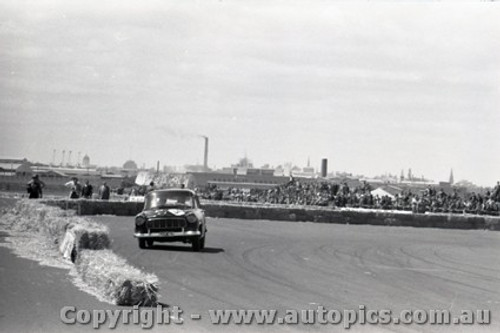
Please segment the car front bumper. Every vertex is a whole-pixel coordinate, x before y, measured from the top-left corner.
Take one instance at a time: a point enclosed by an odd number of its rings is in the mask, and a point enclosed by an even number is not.
[[[171,238],[178,237],[193,237],[200,236],[202,235],[200,231],[179,231],[173,232],[169,231],[165,231],[163,232],[158,232],[138,233],[134,233],[134,237],[139,238],[168,238],[173,237]]]

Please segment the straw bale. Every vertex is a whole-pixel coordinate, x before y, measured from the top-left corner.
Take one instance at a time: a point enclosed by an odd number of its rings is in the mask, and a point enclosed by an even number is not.
[[[106,298],[118,305],[124,305],[131,306],[135,305],[152,306],[156,304],[158,297],[158,280],[156,276],[152,274],[147,274],[136,268],[128,264],[125,259],[121,258],[110,250],[81,250],[75,262],[76,269],[81,279],[92,288],[96,290]]]

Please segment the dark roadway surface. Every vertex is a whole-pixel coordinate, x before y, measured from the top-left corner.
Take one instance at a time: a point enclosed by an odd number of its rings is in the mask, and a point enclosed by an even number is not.
[[[344,331],[340,325],[309,326],[283,325],[220,326],[209,324],[208,309],[315,309],[319,304],[328,309],[358,309],[361,304],[368,309],[389,309],[397,314],[404,309],[450,309],[454,313],[464,309],[491,309],[492,324],[487,326],[373,325],[355,325],[349,332],[374,332],[384,331],[407,332],[500,332],[500,232],[338,225],[223,219],[210,219],[205,252],[193,253],[187,243],[157,244],[153,249],[140,250],[133,236],[133,217],[98,216],[91,218],[109,226],[113,241],[112,248],[132,264],[158,276],[161,282],[161,302],[170,306],[178,306],[184,310],[185,325],[156,326],[155,332],[286,331],[316,331],[333,332]],[[0,332],[93,332],[92,327],[83,325],[67,326],[59,321],[59,310],[65,305],[74,305],[81,309],[118,309],[118,307],[101,302],[73,286],[65,270],[41,266],[29,260],[17,258],[6,249],[0,247]],[[141,331],[140,327],[122,324],[117,331]],[[190,320],[189,314],[201,314],[202,320]]]
[[[494,323],[485,329],[500,332],[500,232],[339,225],[224,219],[209,219],[206,249],[203,253],[192,253],[188,244],[176,243],[160,243],[152,249],[138,250],[137,242],[132,236],[133,218],[102,216],[95,219],[109,226],[113,240],[113,249],[135,266],[156,274],[161,282],[162,303],[180,306],[187,314],[198,313],[206,318],[208,309],[309,309],[322,305],[328,309],[358,309],[361,304],[368,309],[391,309],[395,314],[404,309],[450,309],[455,312],[464,309],[491,309]],[[444,326],[402,326],[368,327],[356,326],[353,330],[440,331]],[[460,331],[461,326],[444,327],[448,331]],[[202,320],[196,324],[205,326],[210,325]],[[332,325],[321,328],[332,331]],[[270,329],[285,328],[277,325]]]

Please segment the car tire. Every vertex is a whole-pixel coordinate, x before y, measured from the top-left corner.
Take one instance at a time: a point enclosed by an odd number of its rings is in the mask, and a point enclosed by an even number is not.
[[[193,238],[192,243],[192,250],[195,252],[199,252],[202,248],[202,242],[204,242],[203,238],[199,237],[195,237],[197,238]]]
[[[138,239],[139,248],[144,249],[146,248],[146,240],[141,238]]]
[[[200,250],[203,250],[205,247],[205,236],[201,238],[200,243]]]

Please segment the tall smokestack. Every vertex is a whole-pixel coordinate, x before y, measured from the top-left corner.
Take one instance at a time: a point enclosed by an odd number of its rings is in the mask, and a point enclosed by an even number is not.
[[[321,177],[326,178],[327,176],[327,159],[325,158],[322,159],[321,168]]]
[[[65,156],[65,150],[62,151],[62,155],[61,166],[65,165],[64,164]]]
[[[202,137],[205,139],[204,156],[204,171],[208,171],[208,137],[206,136]]]

